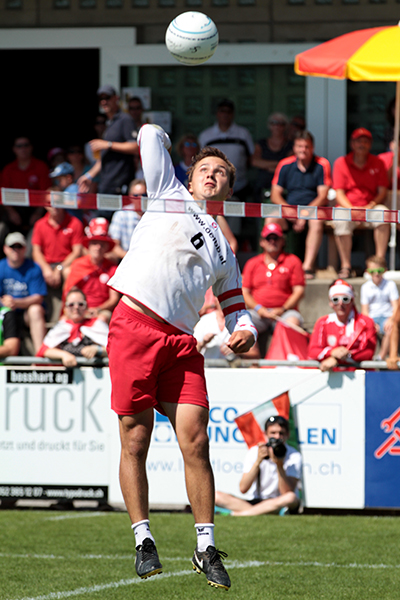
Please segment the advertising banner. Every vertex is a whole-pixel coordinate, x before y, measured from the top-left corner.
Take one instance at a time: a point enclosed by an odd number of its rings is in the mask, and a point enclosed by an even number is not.
[[[399,479],[400,457],[400,378],[397,372],[367,372],[366,377],[366,432],[365,455],[365,507],[395,508],[400,507],[400,490]]]
[[[109,434],[110,411],[109,406],[109,379],[108,370],[88,368],[74,369],[32,367],[24,368],[0,368],[0,387],[4,390],[0,414],[0,497],[12,498],[85,499],[106,501],[108,496],[110,443]]]
[[[378,464],[377,476],[383,482],[391,475],[395,488],[394,467],[398,445],[394,441],[388,451],[382,445],[389,436],[379,426],[385,418],[393,423],[393,435],[397,436],[397,403],[385,394],[385,398],[372,391],[367,400],[369,414],[367,428],[369,449],[365,450],[365,373],[361,371],[346,373],[322,373],[318,370],[279,367],[275,369],[207,369],[206,375],[210,404],[209,436],[211,458],[217,489],[239,495],[239,484],[247,448],[235,422],[235,417],[280,394],[288,392],[297,425],[299,445],[303,458],[303,492],[305,505],[310,507],[363,508],[365,489],[371,506],[379,500],[371,500],[371,489],[364,479],[366,459],[369,476]],[[0,498],[92,499],[114,503],[123,502],[118,479],[120,447],[117,416],[110,410],[110,383],[108,369],[77,368],[70,371],[59,367],[0,367],[0,384],[4,392],[0,404]],[[167,419],[157,413],[147,464],[151,505],[184,505],[188,503],[185,487],[183,463],[174,432]],[[399,505],[400,497],[392,491],[388,503],[379,506]],[[376,388],[386,389],[391,374],[372,374],[367,375],[386,375],[389,379],[376,383]],[[376,402],[383,411],[374,417],[369,408]],[[371,455],[380,448],[383,456],[371,463]],[[390,397],[400,398],[397,388],[391,388]],[[373,440],[371,434],[375,427],[377,438]],[[387,473],[380,469],[390,463]]]

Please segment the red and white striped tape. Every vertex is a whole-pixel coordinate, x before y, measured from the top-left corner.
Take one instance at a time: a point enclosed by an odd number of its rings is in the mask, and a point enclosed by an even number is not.
[[[141,212],[149,211],[171,213],[184,213],[189,212],[188,207],[191,201],[159,200],[156,207],[148,206],[150,200],[146,197],[137,197],[120,195],[72,193],[48,191],[24,190],[1,188],[0,199],[0,204],[7,206],[31,207],[50,206],[68,209],[77,209],[88,210],[93,209],[115,211],[127,206]],[[202,201],[203,209],[207,214],[235,217],[281,218],[294,219],[337,221],[345,221],[387,223],[400,223],[400,211],[395,210],[331,207],[299,206],[292,206],[269,204],[248,203],[232,201]]]

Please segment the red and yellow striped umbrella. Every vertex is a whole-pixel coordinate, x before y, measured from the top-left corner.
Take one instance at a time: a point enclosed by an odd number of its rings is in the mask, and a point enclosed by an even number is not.
[[[299,54],[295,57],[295,73],[302,75],[319,76],[340,79],[350,79],[356,81],[400,81],[400,26],[379,27],[355,31],[335,38]]]

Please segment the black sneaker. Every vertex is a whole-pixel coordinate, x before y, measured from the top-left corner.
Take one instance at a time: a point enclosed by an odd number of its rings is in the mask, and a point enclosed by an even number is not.
[[[231,586],[230,578],[226,571],[221,559],[229,556],[224,552],[218,550],[213,546],[208,546],[206,552],[201,552],[196,548],[192,559],[193,569],[200,574],[201,572],[205,573],[209,585],[218,588],[222,588],[228,591]]]
[[[135,566],[138,576],[144,579],[162,572],[162,566],[159,559],[155,544],[150,538],[146,538],[141,545],[136,546],[136,553]]]

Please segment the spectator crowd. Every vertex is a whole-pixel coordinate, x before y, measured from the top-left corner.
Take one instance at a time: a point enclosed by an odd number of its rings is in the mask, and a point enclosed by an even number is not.
[[[128,250],[131,237],[142,215],[129,206],[115,212],[2,205],[0,209],[0,286],[2,337],[0,356],[14,355],[20,351],[61,358],[65,365],[75,362],[69,355],[72,347],[83,356],[93,355],[94,347],[88,332],[105,331],[120,295],[106,285]],[[205,146],[214,146],[223,151],[236,168],[236,179],[231,200],[261,202],[268,196],[274,205],[323,207],[328,204],[328,192],[333,189],[338,207],[387,208],[393,165],[393,144],[379,157],[371,154],[372,134],[364,127],[356,128],[349,137],[350,153],[335,160],[332,171],[328,159],[315,155],[313,135],[306,130],[303,116],[296,115],[289,119],[282,113],[273,113],[267,117],[268,137],[253,141],[250,131],[236,122],[234,102],[224,98],[217,105],[215,123],[197,135],[187,132],[176,144],[176,176],[185,186],[192,158]],[[142,100],[138,97],[130,98],[126,112],[120,109],[118,93],[111,85],[103,85],[98,90],[99,111],[93,122],[94,138],[82,146],[75,142],[67,148],[56,147],[48,150],[47,163],[35,157],[32,140],[23,132],[14,139],[12,149],[15,159],[3,168],[0,178],[2,188],[145,196],[146,185],[142,175],[137,139],[138,132],[144,121]],[[382,342],[377,358],[384,359],[388,354],[398,301],[397,286],[384,278],[390,229],[389,224],[378,222],[362,223],[337,220],[332,226],[340,262],[336,283],[330,289],[328,297],[333,313],[317,323],[310,342],[309,355],[320,361],[322,370],[339,367],[354,356],[366,331],[371,332],[371,349],[376,336]],[[234,251],[252,250],[243,270],[243,296],[260,336],[249,357],[265,357],[268,339],[278,323],[297,331],[305,324],[298,307],[308,281],[315,278],[317,259],[323,238],[324,222],[319,220],[269,218],[261,225],[256,221],[251,235],[241,219],[216,219]],[[217,300],[211,294],[211,304],[205,304],[197,330],[198,349],[207,357],[230,357],[225,344],[227,334],[223,314]],[[346,281],[353,273],[351,258],[353,230],[359,226],[373,229],[375,253],[367,262],[368,280],[361,290],[361,312],[357,312],[354,291]],[[350,322],[364,324],[363,334],[352,341],[348,336]],[[286,251],[287,235],[300,239],[299,250]],[[59,330],[65,335],[68,330],[73,338],[56,344]],[[21,348],[21,332],[30,339],[27,348]],[[346,332],[326,333],[327,329],[343,327]],[[336,337],[339,350],[324,338]],[[56,325],[53,336],[47,331],[49,322]],[[99,355],[105,354],[105,344],[97,344]]]

